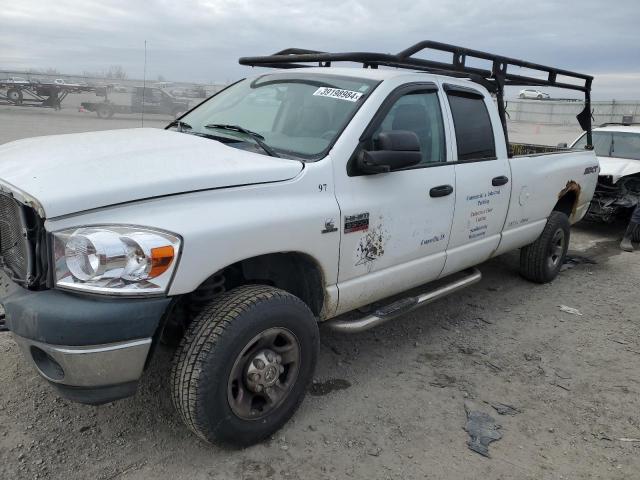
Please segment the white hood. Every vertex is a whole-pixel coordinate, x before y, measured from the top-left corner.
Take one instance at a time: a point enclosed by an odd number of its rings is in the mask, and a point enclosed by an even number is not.
[[[154,197],[200,190],[288,180],[299,174],[304,166],[302,162],[266,156],[227,146],[217,141],[178,132],[146,128],[137,128],[31,138],[0,145],[0,184],[8,184],[8,189],[24,193],[23,197],[34,199],[44,210],[43,215],[49,218],[94,208]]]
[[[612,176],[612,182],[615,183],[622,177],[638,173],[640,173],[640,160],[627,159],[607,157],[598,157],[600,168],[599,176]]]

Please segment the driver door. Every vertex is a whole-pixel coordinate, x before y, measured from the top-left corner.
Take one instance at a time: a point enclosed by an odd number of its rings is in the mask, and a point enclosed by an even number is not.
[[[368,175],[359,173],[354,163],[357,151],[349,163],[347,171],[335,171],[336,195],[341,211],[341,240],[338,283],[339,293],[338,312],[345,312],[438,278],[444,266],[454,210],[455,166],[449,163],[450,157],[448,137],[441,108],[442,100],[435,84],[426,83],[402,87],[391,93],[363,135],[360,147],[366,150],[376,149],[376,138],[381,131],[402,130],[415,132],[419,138],[422,156],[420,164],[391,172]]]

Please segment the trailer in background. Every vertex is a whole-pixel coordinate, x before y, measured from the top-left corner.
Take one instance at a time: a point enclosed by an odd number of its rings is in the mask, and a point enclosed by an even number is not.
[[[46,83],[38,81],[15,80],[15,76],[4,80],[0,80],[0,103],[8,104],[14,106],[28,106],[48,108],[52,108],[60,111],[62,102],[69,94],[95,91],[96,88],[87,85],[55,82],[51,83]]]

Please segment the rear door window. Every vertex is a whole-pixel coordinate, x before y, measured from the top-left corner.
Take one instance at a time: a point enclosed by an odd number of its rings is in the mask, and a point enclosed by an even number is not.
[[[448,89],[447,94],[453,118],[456,137],[458,160],[463,161],[491,159],[496,158],[494,135],[490,117],[482,95],[471,91],[454,89]]]

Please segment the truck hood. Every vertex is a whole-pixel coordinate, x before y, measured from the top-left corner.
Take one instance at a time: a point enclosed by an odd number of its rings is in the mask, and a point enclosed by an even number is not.
[[[298,175],[305,165],[299,161],[271,157],[234,148],[214,140],[178,132],[147,128],[136,128],[31,138],[0,145],[0,188],[11,192],[39,209],[42,216],[49,218],[85,210],[154,197],[203,190],[288,180]]]
[[[638,173],[640,173],[640,160],[606,157],[597,157],[600,165],[600,176],[612,176],[612,182],[615,183],[622,177]]]

